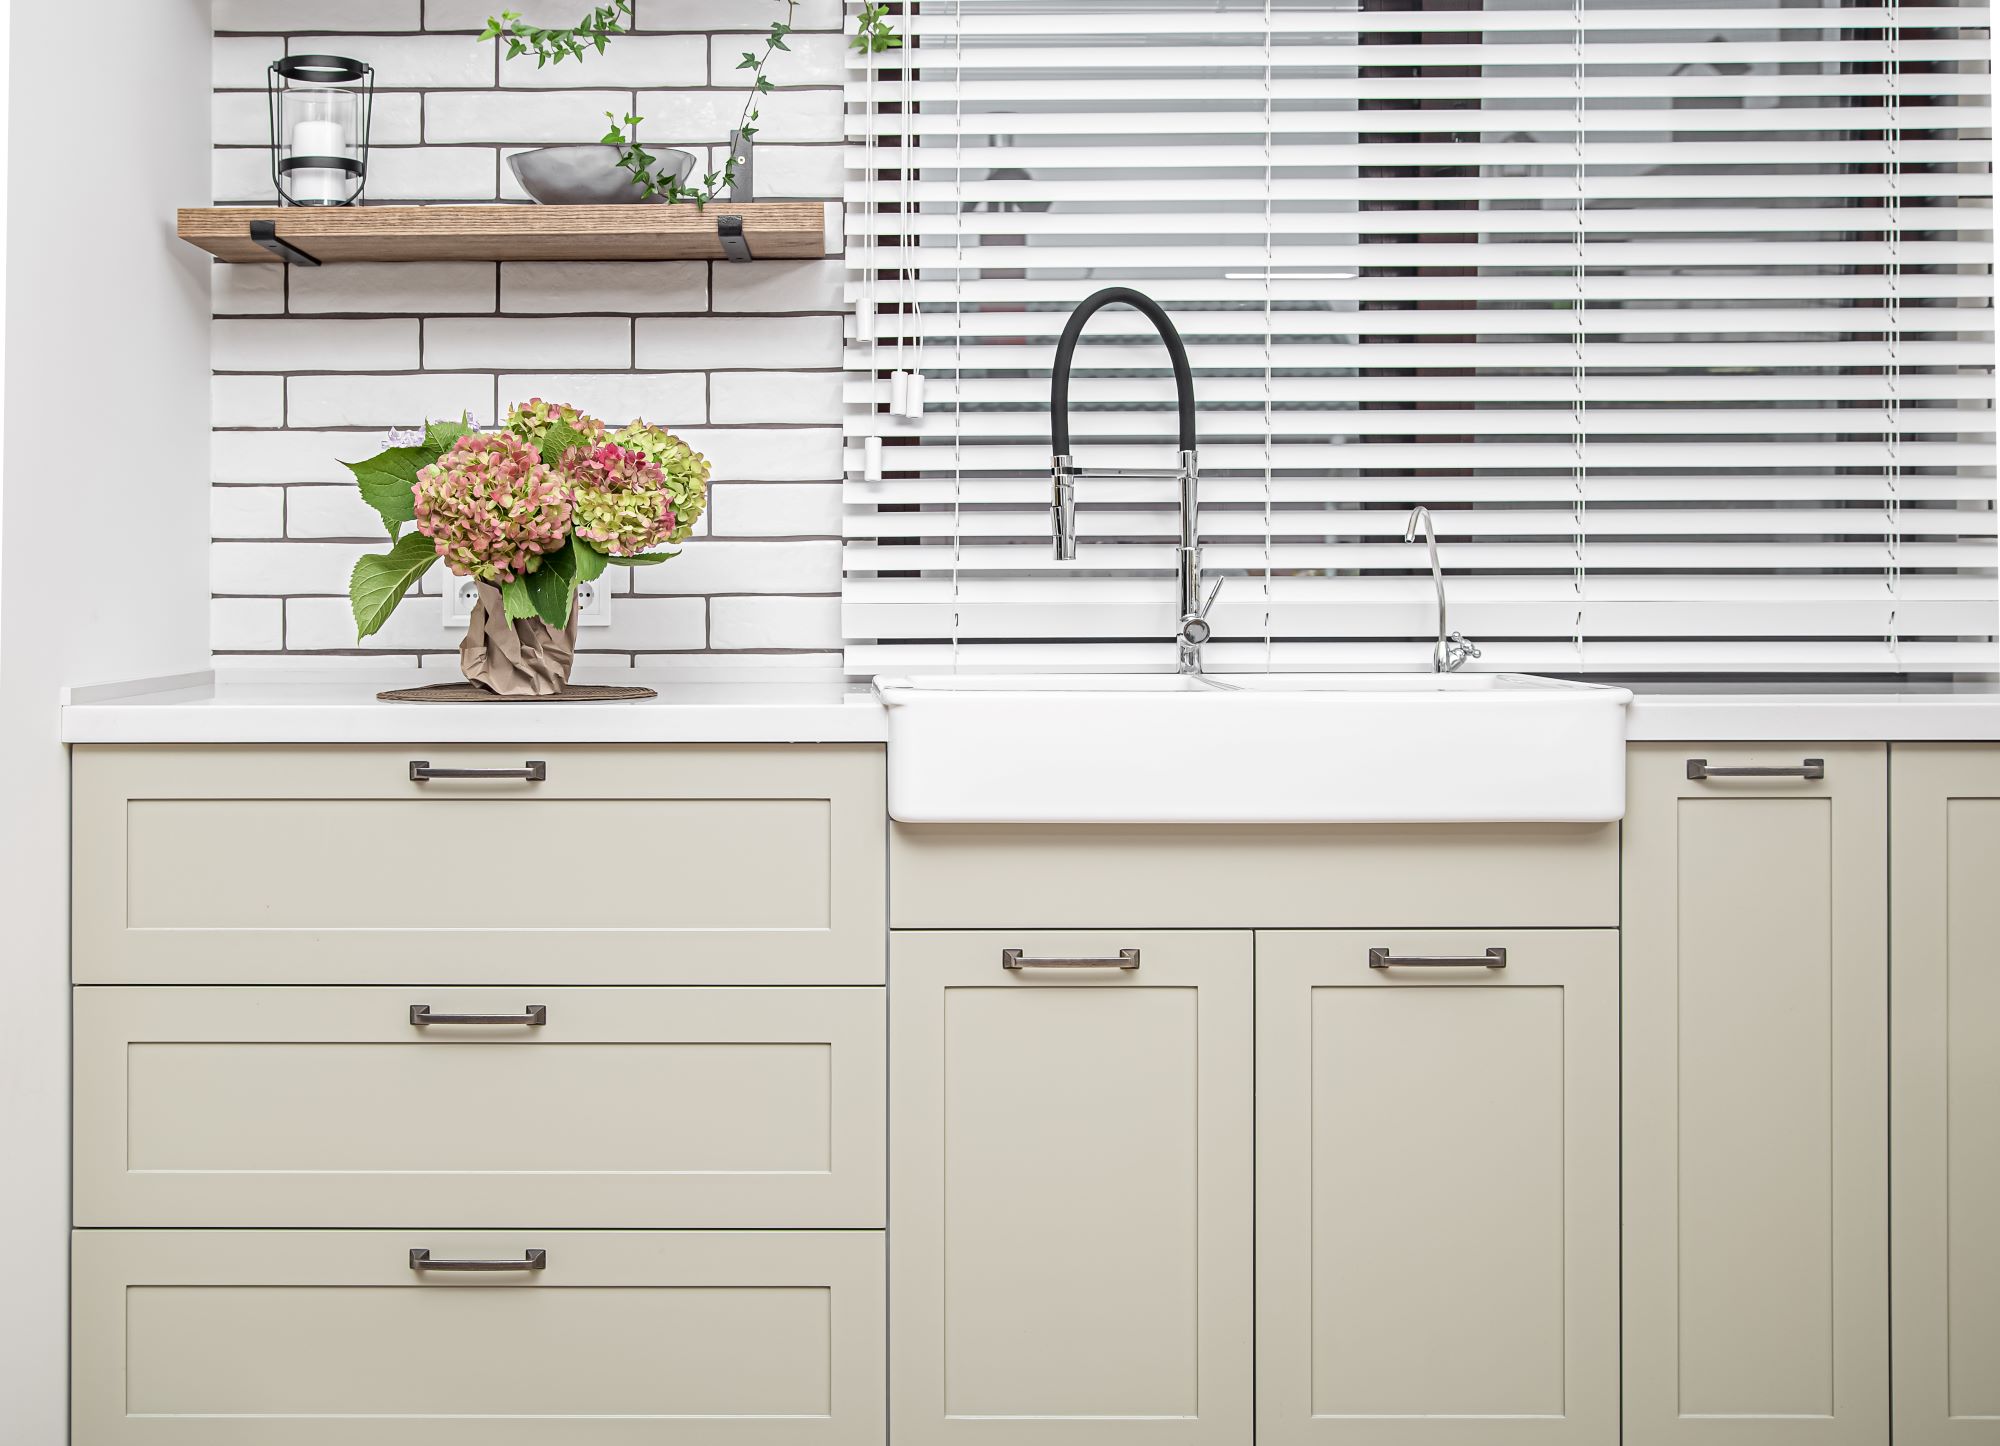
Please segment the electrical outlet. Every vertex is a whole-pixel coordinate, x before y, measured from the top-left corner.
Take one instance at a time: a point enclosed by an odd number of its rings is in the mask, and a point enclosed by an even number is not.
[[[611,621],[608,579],[578,583],[576,604],[579,627],[609,626]],[[464,627],[469,624],[478,584],[472,579],[452,577],[443,597],[443,620],[446,627]]]

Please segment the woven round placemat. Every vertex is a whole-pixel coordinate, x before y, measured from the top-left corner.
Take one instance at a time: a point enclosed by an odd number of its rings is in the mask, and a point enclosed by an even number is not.
[[[631,701],[657,697],[656,691],[648,687],[571,684],[558,694],[541,697],[516,698],[501,696],[477,684],[462,681],[439,683],[412,688],[383,691],[375,695],[382,701],[429,703],[559,703],[597,701]]]

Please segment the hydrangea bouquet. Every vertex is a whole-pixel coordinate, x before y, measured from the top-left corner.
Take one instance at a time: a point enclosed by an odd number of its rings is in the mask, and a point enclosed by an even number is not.
[[[611,566],[652,566],[679,554],[655,549],[686,539],[705,506],[709,462],[663,428],[638,421],[618,431],[574,408],[535,399],[510,409],[504,429],[488,433],[460,423],[431,423],[411,445],[395,445],[364,461],[348,463],[364,498],[381,517],[394,544],[386,554],[363,556],[354,567],[349,590],[360,639],[378,631],[419,578],[441,559],[450,572],[494,590],[507,623],[569,631],[577,583],[596,580]]]

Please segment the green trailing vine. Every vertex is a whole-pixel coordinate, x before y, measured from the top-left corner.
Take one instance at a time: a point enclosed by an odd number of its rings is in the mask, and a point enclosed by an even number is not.
[[[568,60],[583,61],[591,51],[602,54],[614,37],[628,33],[634,19],[633,0],[614,0],[613,4],[598,5],[574,26],[544,27],[526,23],[519,12],[508,10],[489,18],[478,40],[504,43],[509,59],[534,54],[538,68]],[[642,146],[637,136],[643,115],[605,112],[610,124],[602,143],[617,147],[620,166],[631,173],[643,196],[704,206],[734,185],[737,161],[733,152],[722,167],[703,176],[698,185],[689,185],[660,169],[657,158]],[[751,71],[751,87],[737,131],[745,140],[757,135],[762,100],[776,89],[766,72],[773,55],[790,50],[787,40],[794,30],[798,0],[784,0],[785,18],[772,22],[759,48],[744,51],[736,69]],[[902,47],[903,41],[890,19],[889,4],[867,3],[860,9],[857,32],[849,40],[849,47],[872,55]]]

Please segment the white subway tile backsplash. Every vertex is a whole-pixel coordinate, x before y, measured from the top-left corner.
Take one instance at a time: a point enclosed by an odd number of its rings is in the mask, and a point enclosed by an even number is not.
[[[358,427],[381,428],[416,426],[427,420],[456,419],[468,413],[475,425],[491,425],[494,420],[494,379],[489,375],[438,374],[406,375],[385,376],[347,375],[297,376],[288,379],[288,417],[292,425],[307,427]],[[379,444],[360,456],[379,450]]]
[[[712,460],[715,477],[740,481],[831,481],[842,476],[841,436],[838,426],[826,427],[695,429],[682,433],[690,443]]]
[[[669,91],[641,89],[637,92],[637,112],[645,118],[639,130],[642,141],[670,145],[725,142],[741,121],[748,96],[744,89]],[[839,141],[843,130],[843,99],[839,90],[779,91],[766,96],[759,106],[759,143]]]
[[[212,0],[212,24],[217,31],[288,34],[310,30],[326,30],[346,33],[412,31],[421,27],[421,0]]]
[[[463,625],[449,629],[444,623],[441,602],[413,601],[398,607],[379,631],[364,642],[356,637],[356,626],[349,600],[344,595],[336,597],[291,596],[285,602],[286,650],[293,652],[350,652],[362,647],[374,652],[395,650],[455,653],[464,634]],[[363,549],[353,549],[357,557]]]
[[[490,43],[477,43],[468,37],[423,35],[319,36],[298,33],[290,38],[292,49],[303,52],[331,51],[361,59],[374,66],[378,114],[384,98],[382,90],[493,87],[496,75],[496,48]]]
[[[386,442],[381,432],[325,432],[289,431],[219,431],[212,433],[210,447],[212,481],[219,485],[352,482],[351,474],[339,464],[341,459],[358,460],[381,450]]]
[[[511,262],[500,265],[501,310],[508,312],[566,313],[662,313],[706,311],[708,305],[709,263],[698,262]]]
[[[635,373],[583,374],[502,374],[498,380],[501,412],[511,405],[534,397],[571,404],[611,424],[620,426],[639,418],[677,430],[706,421],[706,376],[702,373]]]
[[[635,357],[639,366],[651,369],[670,369],[697,365],[713,368],[797,369],[840,366],[841,357],[841,324],[838,318],[818,316],[794,317],[680,317],[638,320]]]
[[[721,31],[757,32],[765,28],[775,6],[751,4],[744,0],[637,0],[636,15],[640,28],[652,30]],[[842,0],[800,0],[795,23],[798,30],[837,30],[842,27]],[[790,83],[789,76],[773,75],[774,83]]]
[[[589,369],[626,368],[632,366],[632,322],[624,318],[562,316],[428,319],[424,324],[423,365],[441,369],[488,368]]]
[[[255,668],[282,654],[312,654],[321,666],[393,664],[451,678],[462,630],[443,624],[439,596],[451,579],[439,567],[379,634],[359,642],[345,593],[354,558],[390,542],[341,463],[381,450],[387,428],[470,412],[480,426],[531,395],[572,402],[617,424],[641,415],[672,428],[713,461],[710,507],[683,556],[658,568],[611,574],[613,625],[581,634],[579,676],[623,673],[654,658],[726,668],[776,663],[838,667],[842,262],[694,262],[338,263],[308,270],[256,265],[213,267],[213,645],[230,668]],[[639,0],[639,34],[616,39],[606,54],[539,70],[473,38],[498,6],[475,0],[218,0],[216,39],[214,193],[219,202],[272,203],[263,71],[274,56],[308,47],[368,58],[379,74],[368,197],[374,203],[523,201],[503,156],[530,145],[599,140],[609,112],[642,111],[649,144],[685,144],[708,170],[749,97],[736,62],[783,10],[763,0]],[[760,196],[838,196],[841,128],[839,0],[802,0],[792,54],[773,60],[774,93],[761,99]],[[533,23],[574,24],[579,6],[515,0]]]
[[[293,314],[330,313],[409,313],[417,315],[447,313],[490,313],[496,309],[498,264],[487,262],[393,262],[385,263],[354,263],[298,268],[291,274],[290,310]]]
[[[212,487],[210,491],[211,507],[211,536],[216,539],[263,539],[284,537],[285,501],[284,489],[277,487]]]
[[[718,650],[835,650],[841,646],[840,605],[838,597],[715,597],[710,600],[710,648]]]
[[[505,87],[571,88],[700,86],[708,82],[706,42],[695,35],[626,36],[613,40],[602,53],[590,52],[582,63],[567,59],[538,67],[533,54],[502,59],[499,83]]]
[[[808,593],[838,592],[841,572],[840,545],[837,541],[727,541],[693,538],[683,545],[681,556],[670,563],[637,570],[633,583],[640,592],[673,594]]]
[[[262,375],[215,375],[211,382],[211,424],[220,427],[282,427],[284,423],[284,390],[282,377]]]
[[[844,82],[846,43],[844,37],[834,34],[801,33],[788,39],[789,49],[773,57],[765,72],[774,84],[790,87],[811,86],[840,86]],[[718,35],[711,38],[711,71],[716,85],[748,84],[751,71],[739,68],[745,51],[761,51],[754,34],[765,27],[754,22],[741,28],[754,33]],[[748,7],[737,7],[747,15]]]
[[[712,379],[709,420],[718,424],[761,423],[815,423],[841,414],[843,373],[828,370],[824,372],[717,372]]]
[[[228,319],[212,321],[211,360],[216,371],[355,370],[413,368],[418,365],[419,322],[412,320],[329,320],[284,318],[280,319]]]
[[[366,196],[373,203],[398,202],[408,203],[494,200],[498,193],[498,154],[493,148],[428,146],[380,147],[371,149]]]
[[[766,536],[799,537],[839,537],[842,527],[841,483],[746,483],[724,482],[713,485],[708,518],[712,535],[730,539]]]
[[[275,651],[283,647],[283,601],[276,598],[213,598],[210,607],[211,647],[219,651]]]
[[[296,539],[386,539],[386,530],[379,515],[365,502],[351,478],[346,483],[326,486],[293,486],[284,490],[284,536]],[[346,454],[355,461],[381,448],[373,446]]]
[[[771,145],[759,147],[757,156],[759,196],[769,199],[836,199],[842,194],[845,172],[843,148],[837,145],[801,146]]]
[[[425,140],[432,144],[475,142],[521,144],[596,142],[606,133],[606,112],[624,116],[631,100],[630,90],[594,90],[570,92],[446,92],[427,95],[425,110]]]
[[[217,315],[282,313],[285,307],[286,267],[274,264],[237,265],[217,263],[210,266],[212,312]]]
[[[699,650],[706,646],[707,608],[705,600],[698,597],[678,597],[614,595],[611,601],[611,622],[607,628],[579,629],[579,650],[598,651],[621,649],[650,652]],[[677,565],[672,562],[652,571]]]
[[[288,49],[283,37],[248,36],[233,38],[216,38],[212,53],[212,85],[218,89],[248,89],[263,93],[268,83],[270,63],[286,55]]]
[[[843,308],[844,263],[836,257],[823,260],[765,261],[750,265],[726,265],[714,267],[713,310],[718,313],[837,312]]]
[[[337,594],[345,597],[356,558],[372,547],[351,543],[291,541],[215,542],[211,550],[211,581],[215,594],[273,596],[308,594]],[[371,550],[386,550],[386,542]]]

